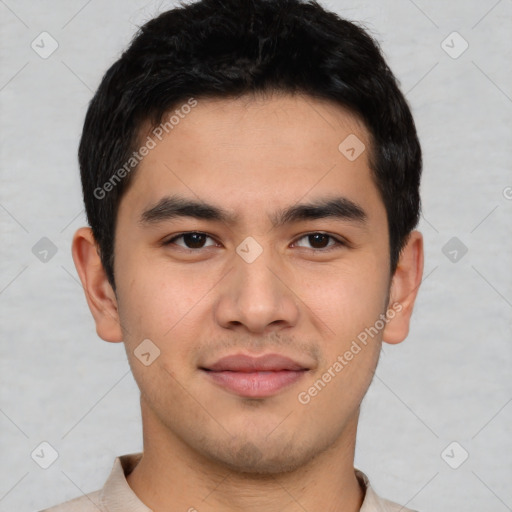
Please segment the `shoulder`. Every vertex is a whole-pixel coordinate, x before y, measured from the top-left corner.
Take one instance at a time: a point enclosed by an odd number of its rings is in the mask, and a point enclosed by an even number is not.
[[[129,486],[126,480],[126,475],[130,473],[142,457],[142,452],[137,452],[116,457],[111,472],[102,489],[95,491],[46,509],[39,512],[107,512],[110,510],[121,510],[134,509],[134,505],[138,506],[137,510],[145,511],[148,510],[138,499]]]
[[[368,477],[361,471],[356,469],[356,475],[362,487],[365,491],[365,497],[360,512],[418,512],[381,497],[377,494],[370,484]]]
[[[73,499],[52,507],[39,511],[42,512],[102,512],[105,510],[102,506],[101,491],[99,490],[83,496]]]
[[[386,512],[417,512],[417,511],[407,508],[397,503],[393,502],[381,497],[378,497],[378,501],[380,508],[378,509]]]

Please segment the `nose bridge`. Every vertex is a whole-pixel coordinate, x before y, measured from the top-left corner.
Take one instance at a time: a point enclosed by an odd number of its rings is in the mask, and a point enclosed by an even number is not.
[[[254,259],[247,259],[240,255],[235,264],[235,272],[241,286],[238,290],[238,294],[246,294],[254,296],[260,295],[267,300],[274,299],[279,287],[276,282],[277,278],[279,263],[272,252],[271,247],[267,247],[259,253],[253,256]],[[242,244],[237,251],[239,255],[243,250]],[[251,247],[248,254],[256,250]]]
[[[237,253],[233,260],[234,267],[227,277],[227,281],[222,291],[217,311],[218,319],[225,327],[243,324],[248,330],[263,332],[271,324],[275,327],[281,328],[294,324],[297,320],[298,313],[292,292],[285,283],[286,276],[278,256],[269,246],[264,246],[249,237],[237,247]]]

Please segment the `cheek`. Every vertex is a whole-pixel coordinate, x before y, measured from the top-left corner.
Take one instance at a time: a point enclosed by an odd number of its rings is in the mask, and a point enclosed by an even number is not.
[[[322,418],[322,429],[327,437],[339,436],[345,427],[347,422],[354,417],[372,380],[378,360],[378,351],[374,346],[360,347],[360,351],[356,354],[352,354],[350,362],[344,357],[344,351],[336,352],[328,363],[309,381],[308,385],[300,389],[296,398],[303,413],[302,420],[303,428],[313,431],[318,430],[318,418]],[[336,357],[340,355],[340,361]]]
[[[206,280],[196,273],[185,272],[165,262],[152,261],[144,264],[134,258],[126,264],[119,266],[123,269],[118,274],[126,277],[118,287],[119,296],[120,316],[128,331],[129,337],[140,336],[148,337],[157,339],[169,337],[175,329],[182,329],[181,325],[187,322],[187,318],[194,316],[194,308],[206,294],[210,286]]]
[[[127,355],[134,377],[142,392],[146,394],[150,403],[165,399],[161,392],[162,384],[166,390],[165,400],[176,400],[181,389],[173,377],[176,372],[189,371],[188,365],[184,364],[190,356],[190,348],[198,337],[200,325],[195,316],[200,309],[194,307],[206,293],[205,284],[201,284],[201,289],[191,292],[195,285],[184,277],[167,278],[153,267],[154,272],[139,271],[136,276],[130,279],[125,287],[120,287],[119,313],[125,334],[124,342]],[[184,378],[176,376],[180,381]]]
[[[384,311],[387,294],[387,276],[382,271],[382,266],[372,269],[370,265],[365,268],[360,267],[332,268],[325,268],[314,275],[309,274],[306,285],[299,287],[297,294],[314,314],[317,320],[321,320],[327,336],[342,340],[356,336],[363,329],[375,323],[379,316]]]

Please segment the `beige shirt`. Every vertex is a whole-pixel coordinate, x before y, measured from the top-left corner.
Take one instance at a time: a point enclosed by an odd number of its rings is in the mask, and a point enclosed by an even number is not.
[[[111,473],[102,489],[39,512],[153,512],[143,504],[132,490],[127,482],[126,476],[135,468],[143,453],[135,453],[116,457]],[[397,504],[379,497],[370,486],[368,478],[360,471],[356,469],[356,475],[366,490],[364,502],[359,512],[415,512]]]

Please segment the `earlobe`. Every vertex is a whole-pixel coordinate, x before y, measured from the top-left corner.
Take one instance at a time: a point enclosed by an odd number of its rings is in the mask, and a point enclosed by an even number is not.
[[[423,249],[423,239],[422,234],[418,231],[412,231],[405,246],[401,252],[398,264],[392,279],[388,309],[388,317],[389,319],[383,332],[383,341],[392,344],[400,343],[408,336],[410,320],[420,284],[422,279],[424,258]]]
[[[117,301],[114,290],[109,282],[102,264],[94,237],[91,228],[84,227],[77,230],[74,236],[72,244],[72,256],[85,293],[89,308],[94,318],[97,333],[103,340],[111,342],[121,342],[123,338],[118,312]]]

